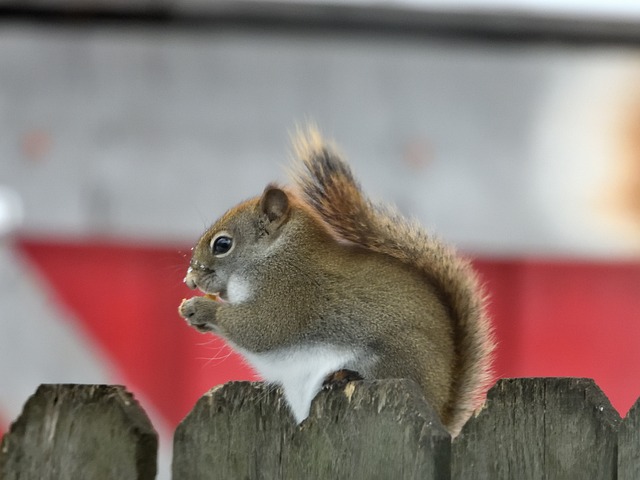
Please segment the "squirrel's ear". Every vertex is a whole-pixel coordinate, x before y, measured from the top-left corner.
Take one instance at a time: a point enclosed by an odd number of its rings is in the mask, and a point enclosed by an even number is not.
[[[267,222],[266,228],[268,232],[273,232],[287,220],[290,208],[289,200],[287,194],[281,189],[270,184],[265,190],[260,201],[260,206],[261,212],[265,215]]]

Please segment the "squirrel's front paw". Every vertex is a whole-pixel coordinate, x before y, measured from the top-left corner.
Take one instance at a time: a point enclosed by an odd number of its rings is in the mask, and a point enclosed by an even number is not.
[[[194,297],[189,299],[183,299],[178,309],[179,313],[187,322],[191,326],[203,333],[215,331],[215,326],[216,314],[218,303],[210,299],[203,297]]]

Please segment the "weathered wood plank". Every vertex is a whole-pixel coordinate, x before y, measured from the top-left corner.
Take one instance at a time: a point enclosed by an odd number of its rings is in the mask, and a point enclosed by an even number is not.
[[[280,396],[277,392],[259,383],[234,382],[213,389],[203,396],[175,431],[172,470],[174,479],[187,478],[191,479],[218,478],[261,478],[275,478],[279,476],[279,454],[284,438],[290,435],[292,430],[291,420]]]
[[[554,378],[502,379],[490,390],[485,407],[478,415],[470,420],[452,444],[452,479],[482,478],[501,479],[530,479],[551,478],[574,479],[615,479],[617,458],[617,428],[620,418],[600,389],[589,379]]]
[[[216,478],[284,479],[339,478],[361,479],[382,478],[450,478],[450,438],[414,383],[408,380],[354,381],[342,389],[321,392],[313,403],[310,417],[299,426],[295,425],[280,392],[260,383],[237,382],[213,389],[199,400],[193,410],[178,427],[174,439],[173,478],[205,479]]]
[[[618,480],[635,480],[640,479],[640,397],[629,411],[620,425],[618,439]]]
[[[148,418],[132,395],[121,386],[91,385],[41,385],[26,403],[22,413],[4,437],[0,449],[0,477],[4,480],[109,479],[155,479],[158,438]]]

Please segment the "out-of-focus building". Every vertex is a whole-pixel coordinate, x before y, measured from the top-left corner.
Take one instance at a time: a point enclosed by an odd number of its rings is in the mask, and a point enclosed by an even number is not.
[[[210,222],[240,200],[258,194],[269,181],[285,181],[291,131],[310,120],[342,147],[367,191],[397,207],[473,257],[487,285],[500,343],[496,371],[498,376],[575,375],[594,377],[622,413],[638,397],[640,282],[640,9],[625,2],[602,3],[477,1],[317,2],[227,2],[183,1],[73,2],[53,1],[0,3],[0,226],[0,429],[5,428],[40,382],[125,383],[139,397],[169,446],[171,429],[209,386],[253,375],[221,342],[199,336],[183,325],[175,312],[179,299],[190,294],[181,284],[191,245]]]

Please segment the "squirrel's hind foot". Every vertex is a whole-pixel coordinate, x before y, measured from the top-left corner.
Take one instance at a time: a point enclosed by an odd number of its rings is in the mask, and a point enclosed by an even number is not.
[[[350,382],[364,379],[358,372],[351,370],[346,369],[342,369],[328,375],[325,379],[322,385],[322,390],[342,389]]]

